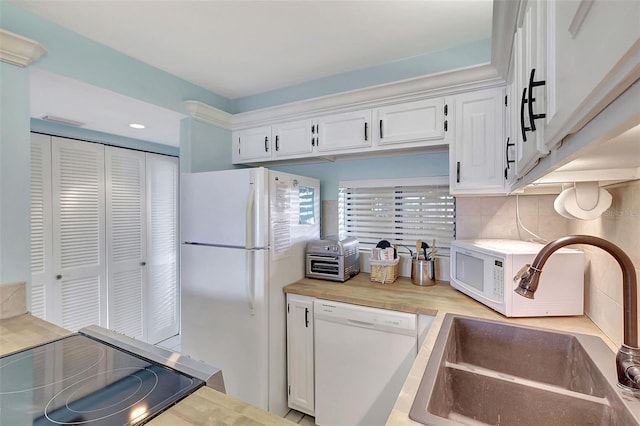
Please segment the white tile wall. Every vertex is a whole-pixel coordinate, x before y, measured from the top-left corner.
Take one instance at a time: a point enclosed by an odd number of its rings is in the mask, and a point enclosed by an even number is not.
[[[585,274],[585,310],[588,316],[617,344],[622,344],[623,327],[622,288],[621,284],[622,276],[620,269],[616,261],[604,251],[594,247],[582,246],[587,262],[587,266]],[[575,220],[569,221],[569,233],[594,235],[608,240],[617,245],[629,255],[636,269],[636,275],[640,277],[640,180],[626,183],[605,188],[613,195],[613,201],[611,206],[600,218],[589,221],[583,221]]]
[[[627,253],[636,267],[636,274],[640,277],[640,180],[612,186],[607,188],[613,197],[612,206],[599,218],[591,221],[569,220],[562,217],[553,210],[553,205],[556,195],[525,195],[527,196],[457,198],[457,239],[480,238],[511,238],[527,240],[532,237],[516,222],[516,201],[522,225],[547,241],[566,235],[581,234],[598,236],[614,243]],[[617,344],[622,344],[622,293],[620,268],[615,260],[605,252],[595,247],[581,246],[586,258],[585,281],[585,313]]]

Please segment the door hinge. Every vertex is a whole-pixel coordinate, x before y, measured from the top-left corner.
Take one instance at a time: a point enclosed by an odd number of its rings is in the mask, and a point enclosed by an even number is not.
[[[287,313],[291,312],[290,311],[290,307],[288,303],[287,305]]]
[[[292,386],[288,385],[288,393],[290,396],[291,392],[291,387]]]
[[[504,100],[505,107],[509,106],[508,105],[508,97],[509,96],[505,95]]]

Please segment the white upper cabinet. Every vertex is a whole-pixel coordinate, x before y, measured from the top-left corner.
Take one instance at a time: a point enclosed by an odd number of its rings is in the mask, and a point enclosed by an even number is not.
[[[312,139],[312,127],[313,125],[311,120],[300,120],[298,121],[276,124],[272,126],[272,138],[274,151],[274,156],[278,158],[311,154],[315,143]]]
[[[341,152],[349,150],[355,150],[371,146],[372,137],[371,120],[371,110],[357,111],[330,115],[319,117],[316,121],[313,137],[315,138],[316,148],[318,152],[324,153]]]
[[[260,127],[237,131],[233,133],[233,163],[241,163],[244,161],[270,160],[272,156],[271,126]]]
[[[517,29],[514,41],[514,80],[519,96],[518,103],[511,106],[519,109],[519,133],[516,142],[516,173],[518,177],[523,176],[536,165],[540,158],[548,154],[548,150],[545,145],[545,121],[548,97],[546,80],[547,72],[546,45],[547,41],[546,10],[546,2],[541,0],[529,0],[521,13],[521,24]]]
[[[457,95],[452,99],[455,106],[455,117],[454,141],[450,147],[450,194],[464,194],[505,193],[505,179],[504,174],[506,141],[504,135],[504,118],[506,109],[504,104],[505,88],[494,88]]]
[[[557,0],[547,2],[550,9],[549,33],[555,40],[555,54],[550,56],[551,64],[550,68],[555,74],[555,111],[549,111],[546,133],[547,146],[554,149],[567,134],[573,134],[582,127],[640,76],[640,1],[616,1],[598,0],[590,1],[568,0]]]
[[[448,106],[445,106],[444,98],[438,98],[402,103],[374,109],[375,145],[381,146],[393,144],[431,141],[442,141],[445,136],[445,116],[448,112]]]

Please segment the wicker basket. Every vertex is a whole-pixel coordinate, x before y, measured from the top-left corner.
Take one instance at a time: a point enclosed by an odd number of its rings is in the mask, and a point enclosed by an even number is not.
[[[370,276],[370,280],[373,281],[383,283],[392,283],[396,280],[398,276],[399,264],[399,257],[395,259],[387,261],[370,260],[370,265],[371,269]]]

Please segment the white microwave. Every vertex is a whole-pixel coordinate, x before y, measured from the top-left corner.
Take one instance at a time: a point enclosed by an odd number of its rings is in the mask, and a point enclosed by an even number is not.
[[[519,295],[514,292],[519,280],[513,279],[525,265],[531,264],[539,251],[543,248],[542,244],[513,240],[482,239],[484,240],[456,240],[451,243],[450,282],[452,287],[464,293],[507,317],[559,316],[582,315],[584,300],[584,254],[579,250],[563,248],[556,251],[546,262],[542,270],[538,287],[533,300]]]

